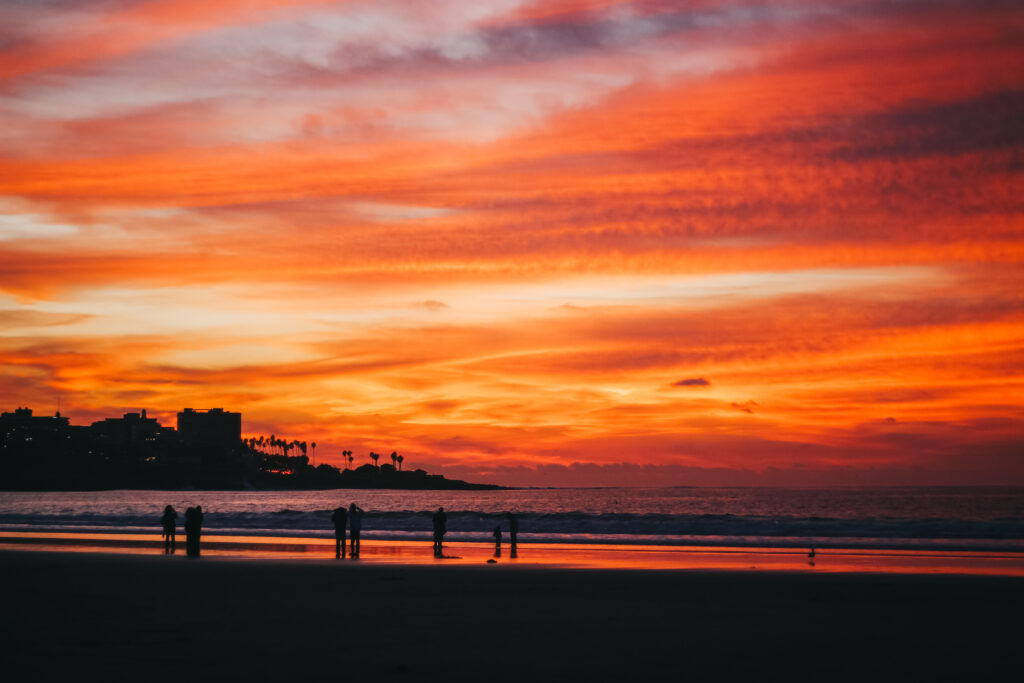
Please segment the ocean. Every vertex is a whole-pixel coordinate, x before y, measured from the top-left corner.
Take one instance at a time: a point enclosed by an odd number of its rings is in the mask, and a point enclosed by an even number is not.
[[[205,513],[204,535],[332,538],[331,510],[354,501],[366,511],[362,534],[365,539],[430,540],[432,512],[442,505],[448,514],[448,542],[489,542],[497,524],[507,532],[507,511],[518,513],[521,543],[750,547],[796,547],[1024,552],[1024,487],[720,488],[636,488],[529,489],[500,491],[402,491],[386,490],[274,491],[176,491],[0,492],[0,531],[78,533],[159,533],[159,521],[164,505],[173,505],[181,516],[187,506],[202,505]]]

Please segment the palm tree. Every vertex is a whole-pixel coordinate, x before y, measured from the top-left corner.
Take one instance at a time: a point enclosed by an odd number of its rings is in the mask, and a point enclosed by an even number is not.
[[[392,460],[393,466],[393,467],[397,468],[397,452],[392,452],[392,454],[390,454],[390,459]]]
[[[352,451],[347,451],[347,458],[349,465],[350,467],[354,459],[354,456]]]
[[[380,455],[372,451],[369,455],[370,457],[374,462],[378,469],[379,471],[379,466],[377,463],[380,457]]]
[[[404,460],[404,456],[400,454],[397,457],[398,470],[401,471],[402,469],[402,463]]]
[[[312,455],[314,463],[315,465],[315,456],[316,442],[311,442]]]

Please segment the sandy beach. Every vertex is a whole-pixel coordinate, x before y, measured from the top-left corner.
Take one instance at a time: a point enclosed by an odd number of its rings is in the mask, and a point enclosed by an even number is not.
[[[1,639],[9,667],[34,673],[35,680],[283,680],[501,680],[646,679],[665,676],[691,680],[725,680],[769,675],[836,680],[977,680],[992,677],[1016,652],[1019,614],[1024,606],[1024,580],[1015,577],[761,571],[576,569],[507,565],[426,565],[305,559],[251,559],[2,549],[0,559],[6,616]]]

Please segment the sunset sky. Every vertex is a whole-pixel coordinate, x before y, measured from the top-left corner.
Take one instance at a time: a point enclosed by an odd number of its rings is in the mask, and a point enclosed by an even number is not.
[[[1024,6],[1018,1],[784,1],[459,0],[338,2],[289,0],[2,0],[0,9],[0,409],[61,410],[75,425],[144,408],[171,426],[179,409],[221,407],[243,413],[243,432],[316,441],[318,461],[340,464],[342,450],[404,453],[406,465],[465,479],[520,485],[715,484],[1024,484]]]

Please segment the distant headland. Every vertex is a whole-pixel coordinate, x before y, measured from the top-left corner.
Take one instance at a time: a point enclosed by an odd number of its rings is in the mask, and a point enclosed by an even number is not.
[[[88,426],[75,426],[58,412],[53,416],[35,416],[30,408],[20,408],[0,414],[0,490],[42,490],[175,489],[242,490],[318,489],[497,490],[505,487],[452,480],[417,469],[410,471],[401,469],[405,458],[394,451],[389,457],[392,463],[379,464],[380,454],[369,453],[373,463],[350,469],[353,459],[352,451],[342,452],[349,466],[343,469],[327,464],[312,465],[308,456],[310,446],[315,459],[316,443],[265,436],[241,438],[241,414],[220,409],[198,410],[187,408],[177,414],[177,428],[161,426],[155,418],[148,417],[145,410],[95,422]]]

